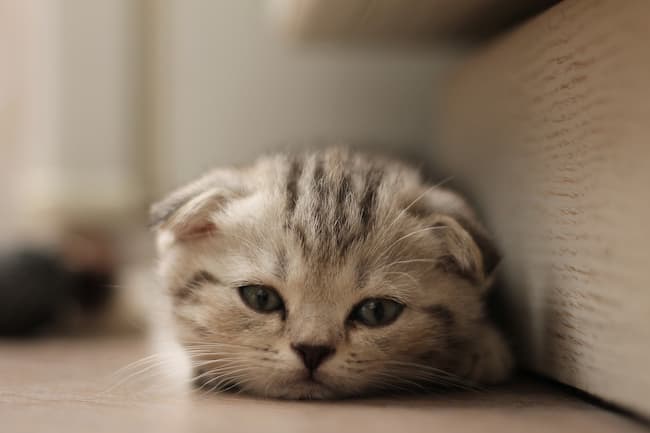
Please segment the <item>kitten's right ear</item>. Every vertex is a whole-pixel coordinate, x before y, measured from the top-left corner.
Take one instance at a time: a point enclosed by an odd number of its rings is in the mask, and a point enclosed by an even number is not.
[[[164,233],[172,236],[172,241],[186,241],[200,239],[214,234],[217,229],[214,217],[225,204],[232,199],[243,195],[243,191],[234,180],[232,173],[219,172],[207,176],[193,183],[174,192],[164,199],[152,206],[150,210],[150,227],[161,235]]]

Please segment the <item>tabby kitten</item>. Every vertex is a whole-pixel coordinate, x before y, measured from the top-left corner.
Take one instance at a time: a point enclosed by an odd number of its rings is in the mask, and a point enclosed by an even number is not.
[[[498,258],[484,229],[461,197],[443,188],[424,184],[416,170],[400,162],[335,148],[297,155],[279,155],[262,158],[250,167],[235,169],[217,169],[152,207],[152,222],[157,232],[161,277],[168,299],[171,335],[195,381],[205,389],[235,389],[255,395],[283,398],[335,398],[387,391],[423,389],[433,385],[452,386],[494,383],[506,379],[514,363],[504,339],[484,315],[484,300]]]

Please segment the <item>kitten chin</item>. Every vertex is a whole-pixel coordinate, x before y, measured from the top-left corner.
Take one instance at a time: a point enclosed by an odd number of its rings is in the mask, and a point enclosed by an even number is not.
[[[321,399],[430,389],[434,387],[465,387],[505,381],[514,365],[507,343],[486,316],[484,303],[499,257],[489,235],[467,203],[459,195],[438,185],[425,184],[416,170],[396,160],[356,153],[340,147],[316,152],[265,157],[250,166],[237,169],[216,169],[152,207],[152,224],[158,239],[160,294],[167,306],[164,322],[168,331],[159,333],[159,350],[178,355],[170,369],[170,378],[182,383],[195,383],[200,389],[241,392],[271,398]]]

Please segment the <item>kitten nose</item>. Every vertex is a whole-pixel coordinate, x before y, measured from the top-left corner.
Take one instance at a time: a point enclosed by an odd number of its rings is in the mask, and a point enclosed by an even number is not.
[[[321,363],[335,352],[334,347],[319,345],[297,344],[291,344],[291,348],[297,353],[302,360],[306,368],[311,371],[316,370]]]

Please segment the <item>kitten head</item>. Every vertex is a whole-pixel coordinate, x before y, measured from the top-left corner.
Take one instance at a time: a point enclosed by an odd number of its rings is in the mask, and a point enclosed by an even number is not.
[[[482,298],[497,258],[481,226],[463,200],[448,190],[423,184],[416,170],[397,162],[353,153],[339,148],[296,156],[281,155],[265,158],[246,168],[215,171],[175,193],[152,208],[153,224],[157,231],[161,263],[160,272],[171,301],[176,337],[185,350],[198,381],[206,388],[225,389],[234,387],[258,395],[291,398],[331,398],[387,390],[391,391],[433,384],[452,385],[458,359],[482,320]]]

